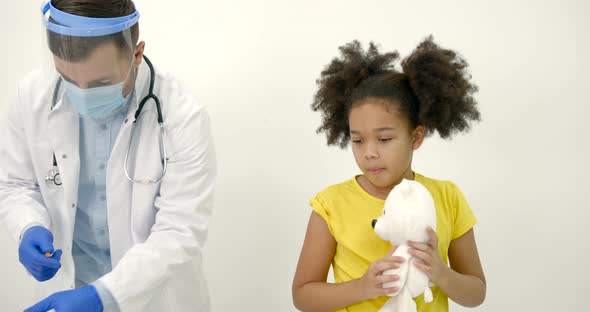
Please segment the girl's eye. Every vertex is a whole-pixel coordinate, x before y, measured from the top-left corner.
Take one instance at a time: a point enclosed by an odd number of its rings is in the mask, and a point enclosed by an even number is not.
[[[362,142],[362,140],[360,139],[353,139],[350,141],[354,144],[357,144]]]
[[[393,139],[391,138],[380,138],[379,141],[381,142],[385,142],[390,141]]]

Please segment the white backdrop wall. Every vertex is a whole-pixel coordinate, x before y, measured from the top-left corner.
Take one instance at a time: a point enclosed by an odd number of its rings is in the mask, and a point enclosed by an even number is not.
[[[460,51],[470,63],[474,80],[481,87],[477,97],[483,120],[470,132],[446,142],[435,136],[428,139],[415,156],[414,169],[428,176],[455,181],[463,190],[478,217],[476,236],[488,283],[487,300],[477,311],[583,311],[585,294],[590,293],[588,236],[590,169],[588,77],[590,49],[589,28],[590,5],[585,1],[458,1],[310,1],[223,1],[157,1],[135,0],[141,13],[141,39],[146,41],[146,52],[159,68],[176,74],[210,110],[218,153],[219,175],[216,204],[205,259],[214,311],[293,311],[290,287],[310,211],[306,200],[328,185],[348,179],[358,172],[350,151],[326,146],[324,137],[314,134],[321,117],[309,110],[319,72],[337,53],[337,47],[354,39],[379,42],[384,50],[399,50],[404,57],[427,35],[432,33],[439,44]],[[0,27],[2,34],[2,70],[0,76],[0,110],[13,94],[16,79],[40,65],[45,50],[38,1],[4,1]],[[0,311],[19,311],[33,304],[31,293],[33,281],[18,264],[16,246],[2,230],[0,237]],[[451,304],[451,311],[468,310]]]

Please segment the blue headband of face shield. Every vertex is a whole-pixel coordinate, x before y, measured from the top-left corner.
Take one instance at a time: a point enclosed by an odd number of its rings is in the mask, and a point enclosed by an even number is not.
[[[50,31],[64,36],[83,37],[99,37],[124,32],[136,24],[139,18],[139,13],[136,11],[129,15],[121,17],[105,18],[99,18],[79,16],[64,12],[56,8],[52,4],[52,0],[50,0],[42,6],[43,22],[46,28]],[[124,83],[122,82],[111,85],[91,88],[81,88],[76,85],[65,80],[62,80],[66,97],[79,114],[95,118],[103,118],[125,103],[129,99],[123,96]]]
[[[80,37],[91,37],[108,35],[124,31],[136,24],[139,18],[139,13],[137,10],[131,14],[123,17],[103,18],[86,17],[70,14],[59,10],[52,5],[52,0],[50,0],[41,7],[43,18],[43,22],[46,28],[53,32],[64,35]]]

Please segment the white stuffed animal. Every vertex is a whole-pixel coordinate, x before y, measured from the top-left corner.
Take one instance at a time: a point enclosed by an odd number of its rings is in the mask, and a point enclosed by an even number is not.
[[[392,189],[385,202],[383,215],[372,223],[376,234],[381,238],[388,241],[394,246],[398,246],[393,255],[406,258],[399,268],[385,271],[383,275],[399,275],[400,280],[383,284],[383,288],[396,287],[400,289],[395,293],[389,294],[390,298],[379,311],[384,312],[405,312],[416,311],[416,305],[413,299],[424,293],[424,302],[432,302],[433,296],[429,284],[428,276],[417,268],[412,262],[421,260],[411,256],[408,252],[409,247],[406,242],[410,241],[426,243],[429,239],[426,229],[429,226],[436,230],[436,212],[433,199],[430,193],[423,185],[418,182],[405,179]]]

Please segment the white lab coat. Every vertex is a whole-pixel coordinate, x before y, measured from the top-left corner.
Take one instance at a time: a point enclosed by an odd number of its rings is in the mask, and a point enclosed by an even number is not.
[[[208,114],[181,85],[171,77],[156,70],[155,93],[160,98],[166,133],[166,144],[169,160],[166,175],[157,185],[133,184],[126,179],[123,166],[135,109],[149,88],[149,69],[144,61],[139,67],[136,88],[136,98],[115,142],[108,164],[106,187],[110,244],[113,270],[100,279],[112,294],[122,311],[209,311],[209,296],[202,266],[202,254],[211,213],[216,167]],[[71,252],[78,191],[79,167],[79,116],[60,94],[55,108],[50,112],[56,77],[49,79],[39,73],[33,73],[18,83],[16,100],[8,104],[4,120],[0,125],[0,221],[16,240],[25,226],[37,222],[50,229],[54,236],[54,246],[63,250],[62,267],[51,281],[36,284],[36,298],[40,300],[55,292],[74,288],[75,269]],[[160,154],[158,144],[159,133],[155,115],[147,115],[138,124],[134,136],[129,162],[130,173],[138,177],[158,177],[161,171]],[[61,187],[52,189],[47,186],[44,179],[52,165],[52,152],[55,152],[63,183]],[[156,112],[154,101],[149,101],[143,110]]]

